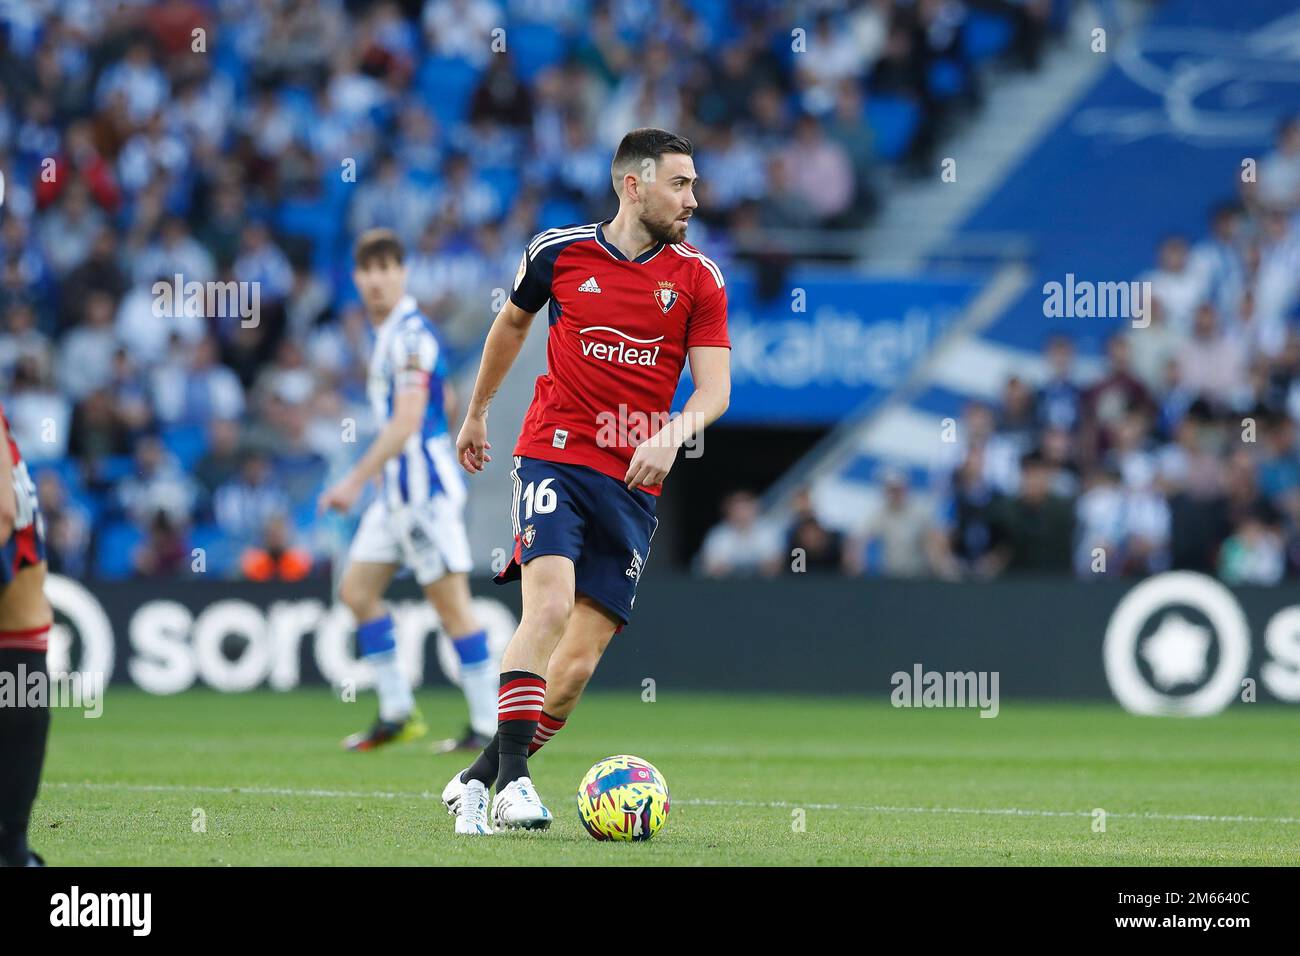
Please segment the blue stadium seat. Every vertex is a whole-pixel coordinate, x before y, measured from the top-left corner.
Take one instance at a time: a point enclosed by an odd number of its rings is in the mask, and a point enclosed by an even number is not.
[[[163,430],[162,438],[164,445],[175,455],[183,469],[187,471],[191,470],[207,449],[208,445],[206,428],[202,425],[172,425]]]
[[[284,235],[307,238],[315,241],[332,235],[335,226],[339,220],[337,215],[325,200],[287,200],[280,204],[275,219],[275,228]]]
[[[964,25],[962,43],[965,54],[972,62],[980,62],[997,56],[1004,52],[1010,44],[1014,30],[1012,22],[1002,15],[979,11],[971,11]]]
[[[559,31],[544,23],[528,24],[526,29],[512,31],[509,35],[509,49],[513,57],[518,77],[529,83],[542,70],[562,61],[567,51],[567,40]]]
[[[479,80],[479,70],[473,65],[459,58],[441,57],[430,57],[420,68],[414,81],[430,109],[444,127],[455,125],[465,117],[468,111],[469,101]]]
[[[315,107],[314,96],[310,90],[303,87],[285,86],[276,91],[281,106],[301,122],[310,123],[312,118],[315,114]]]
[[[897,161],[905,155],[916,133],[920,119],[920,111],[916,104],[909,99],[893,96],[875,96],[869,98],[865,108],[867,122],[874,132],[875,150],[878,156],[887,161]]]
[[[566,200],[558,198],[550,198],[543,202],[539,211],[539,221],[543,228],[551,228],[558,225],[582,222],[583,212],[578,206]]]
[[[205,564],[204,578],[224,578],[232,576],[237,568],[241,548],[238,543],[227,537],[216,524],[199,524],[192,529],[190,537],[190,549],[199,548],[204,550]]]
[[[95,563],[95,572],[100,578],[108,580],[122,580],[130,577],[132,573],[132,558],[134,550],[144,539],[144,534],[133,525],[126,522],[115,522],[101,529],[98,544]]]
[[[65,489],[72,494],[80,493],[84,487],[80,466],[76,459],[66,458],[57,461],[45,462],[33,465],[30,469],[30,473],[33,480],[38,486],[43,475],[48,472],[52,472],[58,476]]]
[[[97,477],[100,481],[107,483],[115,483],[136,473],[136,468],[133,456],[129,455],[114,455],[100,459]]]
[[[508,209],[512,206],[519,189],[519,176],[516,170],[507,168],[496,167],[479,170],[479,176],[491,187],[498,197],[502,209]]]
[[[949,99],[959,96],[967,89],[967,80],[965,72],[960,64],[950,59],[940,59],[931,64],[927,74],[929,88],[932,94],[940,99]]]
[[[291,522],[296,530],[301,533],[309,532],[314,528],[318,520],[316,505],[316,495],[294,505],[290,516]]]

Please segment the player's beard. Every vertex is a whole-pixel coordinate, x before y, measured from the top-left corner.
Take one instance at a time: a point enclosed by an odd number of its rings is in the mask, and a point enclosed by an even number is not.
[[[687,222],[674,219],[666,221],[654,219],[642,214],[640,221],[653,242],[658,244],[669,245],[684,241],[686,234]]]

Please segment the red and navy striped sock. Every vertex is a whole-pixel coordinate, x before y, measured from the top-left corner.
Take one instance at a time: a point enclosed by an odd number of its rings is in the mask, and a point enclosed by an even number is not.
[[[530,745],[537,731],[545,696],[546,681],[542,676],[527,671],[510,671],[501,674],[498,704],[498,771],[496,785],[497,792],[515,780],[528,775],[527,759]]]
[[[531,743],[529,747],[528,756],[532,756],[554,736],[566,723],[566,719],[556,718],[542,711],[540,715],[538,726]]]

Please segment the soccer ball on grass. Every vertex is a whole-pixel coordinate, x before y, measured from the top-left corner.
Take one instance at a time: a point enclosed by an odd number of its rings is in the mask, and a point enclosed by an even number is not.
[[[638,757],[618,754],[598,761],[588,772],[580,784],[577,795],[579,816],[587,832],[595,839],[603,841],[647,841],[663,827],[668,815],[670,802],[668,786],[662,775],[652,764]]]

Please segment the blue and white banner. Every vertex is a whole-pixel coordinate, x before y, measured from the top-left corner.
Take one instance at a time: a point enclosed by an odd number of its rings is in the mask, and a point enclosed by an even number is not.
[[[731,404],[724,420],[729,424],[831,425],[900,384],[919,360],[923,358],[981,288],[983,280],[975,278],[932,278],[866,277],[841,271],[798,270],[791,272],[786,291],[771,299],[759,299],[754,279],[732,271],[727,284],[732,381]],[[691,391],[689,374],[685,374],[673,406],[678,411]]]

